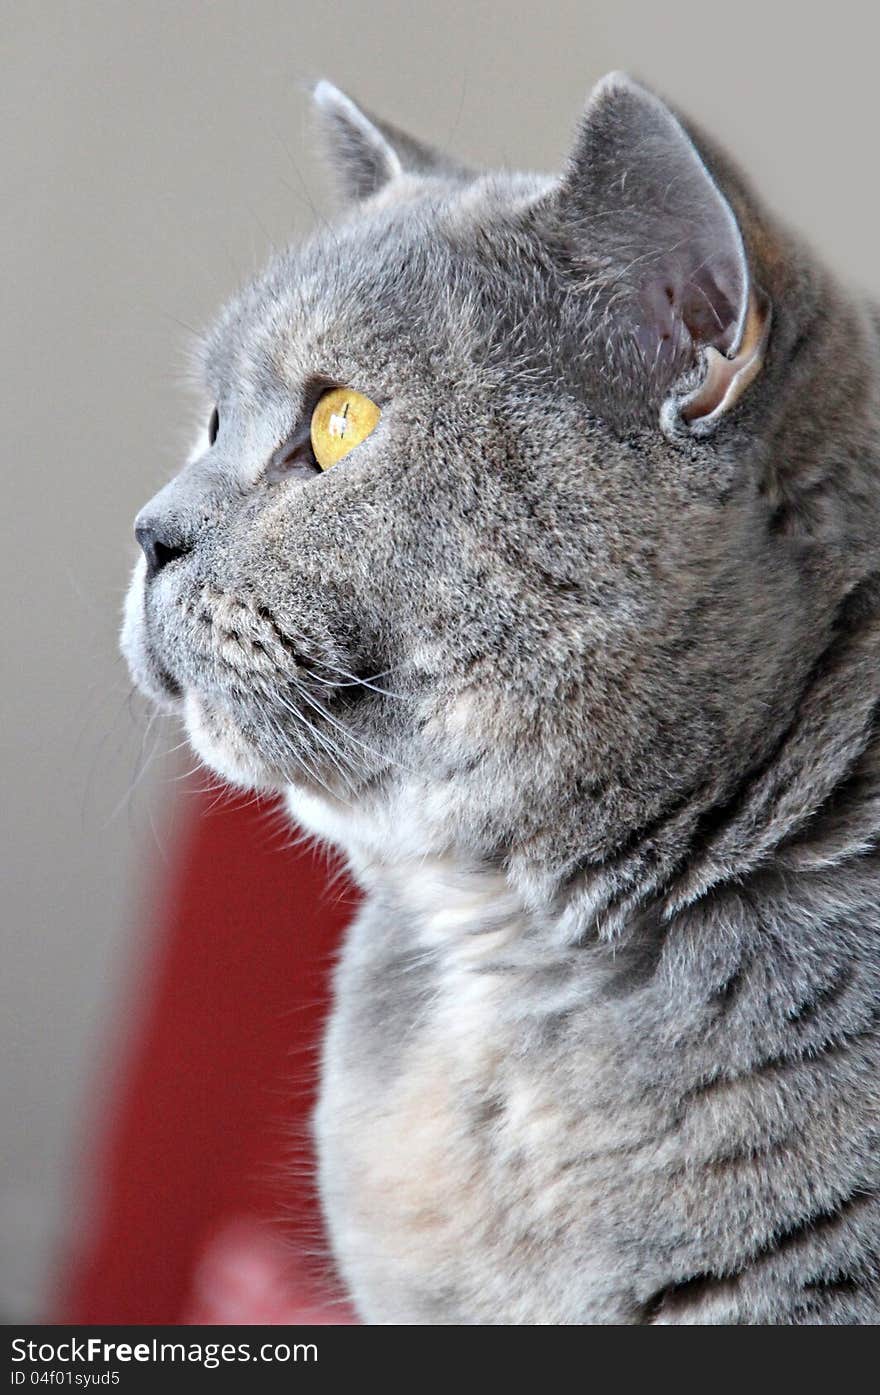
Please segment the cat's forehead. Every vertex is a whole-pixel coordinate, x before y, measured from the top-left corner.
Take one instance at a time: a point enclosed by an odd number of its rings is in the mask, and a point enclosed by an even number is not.
[[[204,357],[208,380],[215,384],[319,372],[338,373],[363,361],[440,347],[446,336],[464,333],[491,301],[514,303],[533,260],[522,252],[531,237],[524,216],[549,184],[538,176],[489,176],[455,192],[429,186],[397,200],[378,199],[336,225],[324,225],[307,242],[276,255],[264,270],[227,305],[207,339]]]

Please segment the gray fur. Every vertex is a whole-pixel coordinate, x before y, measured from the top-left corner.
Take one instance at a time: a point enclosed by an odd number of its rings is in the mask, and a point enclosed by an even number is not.
[[[634,83],[613,77],[593,95],[564,176],[474,175],[372,121],[326,84],[318,101],[354,204],[338,225],[276,261],[225,310],[206,351],[206,385],[221,414],[217,444],[199,453],[140,516],[179,555],[145,586],[141,563],[129,597],[123,646],[142,685],[185,715],[196,750],[231,781],[287,792],[294,817],[343,848],[366,896],[339,963],[317,1123],[322,1196],[340,1272],[366,1321],[486,1323],[868,1323],[880,1318],[880,938],[880,490],[880,314],[837,284],[758,204],[730,163]],[[316,379],[357,387],[383,408],[376,432],[327,475],[266,467],[308,413]],[[735,363],[760,308],[762,369],[736,400],[692,421],[685,410],[713,368]]]

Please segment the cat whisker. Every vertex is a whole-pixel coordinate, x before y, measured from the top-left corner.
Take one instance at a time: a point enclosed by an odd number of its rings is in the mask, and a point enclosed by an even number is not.
[[[353,793],[354,789],[351,779],[342,762],[347,761],[353,770],[354,765],[343,750],[324,733],[318,730],[305,714],[282,696],[280,699],[285,710],[291,713],[308,731],[311,736],[319,741],[336,768],[350,793]],[[332,793],[324,780],[306,764],[305,758],[299,752],[293,752],[301,765],[311,771],[310,777],[329,793]]]
[[[379,686],[370,679],[361,678],[345,673],[345,670],[339,669],[337,671],[345,675],[344,679],[340,680],[327,679],[316,673],[311,674],[317,681],[331,688],[360,687],[368,688],[378,694],[403,701],[411,700],[411,695],[399,693]],[[386,675],[380,673],[374,676],[380,678]],[[336,666],[326,665],[330,667]]]
[[[295,681],[295,685],[299,696],[305,701],[348,740],[352,741],[368,755],[382,763],[391,763],[401,769],[407,769],[399,761],[376,750],[349,731],[313,697],[309,694],[302,684]]]
[[[156,730],[151,750],[146,755],[146,746],[151,735],[157,727],[157,721],[160,715],[158,709],[153,709],[142,735],[140,747],[131,781],[105,821],[105,828],[115,821],[125,807],[129,807],[133,794],[142,782],[146,773],[153,764],[160,750],[161,740],[161,730]]]

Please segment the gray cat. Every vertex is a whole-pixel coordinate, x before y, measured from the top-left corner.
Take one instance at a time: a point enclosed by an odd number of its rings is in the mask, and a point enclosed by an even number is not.
[[[286,791],[294,819],[342,849],[366,896],[340,960],[316,1123],[322,1197],[338,1267],[364,1320],[382,1323],[870,1323],[880,1318],[880,531],[880,311],[848,293],[760,206],[728,161],[645,89],[615,74],[593,92],[562,177],[473,173],[370,116],[325,82],[315,104],[351,209],[339,224],[279,258],[227,308],[207,343],[203,374],[214,409],[206,442],[136,521],[143,555],[128,600],[123,646],[141,686],[183,715],[196,751],[227,779],[250,788]]]

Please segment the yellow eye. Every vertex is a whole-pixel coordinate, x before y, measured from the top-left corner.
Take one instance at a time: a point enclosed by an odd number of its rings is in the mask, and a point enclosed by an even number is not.
[[[316,404],[311,420],[311,443],[315,458],[323,471],[328,470],[371,434],[378,422],[381,414],[378,406],[366,396],[352,389],[336,388],[325,393]]]

